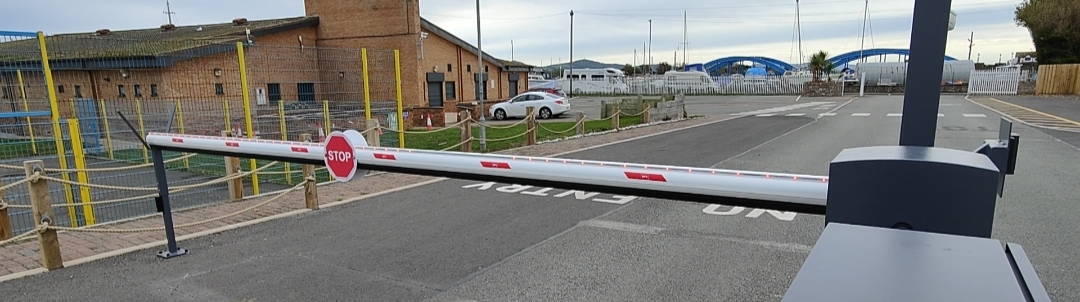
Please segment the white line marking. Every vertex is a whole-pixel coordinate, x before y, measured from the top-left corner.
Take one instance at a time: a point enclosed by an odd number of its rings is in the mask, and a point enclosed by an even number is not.
[[[785,115],[787,116],[802,116],[806,114],[803,113],[794,113],[790,114]]]
[[[890,117],[901,117],[902,115],[902,113],[889,113],[885,116]]]
[[[835,113],[823,113],[819,114],[819,116],[834,116],[837,114]]]
[[[945,117],[945,115],[941,113],[940,113],[936,116],[941,117]]]
[[[648,234],[659,234],[666,229],[662,228],[644,225],[602,220],[588,220],[579,222],[579,225],[616,230]]]
[[[854,113],[850,116],[857,116],[862,117],[869,116],[872,114],[870,113]]]
[[[759,117],[766,117],[775,116],[775,114],[760,114],[755,116]]]
[[[986,115],[984,114],[963,114],[964,117],[986,117]]]

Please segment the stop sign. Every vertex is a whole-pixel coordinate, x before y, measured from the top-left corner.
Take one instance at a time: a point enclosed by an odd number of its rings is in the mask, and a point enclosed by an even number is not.
[[[352,139],[343,133],[338,131],[334,131],[327,136],[324,148],[324,162],[330,174],[339,182],[346,182],[350,180],[357,171],[356,159]]]

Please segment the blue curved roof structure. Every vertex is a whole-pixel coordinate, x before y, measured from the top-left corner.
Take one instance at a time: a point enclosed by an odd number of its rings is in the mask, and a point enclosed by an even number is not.
[[[774,70],[781,71],[794,69],[794,67],[788,63],[767,57],[751,56],[734,56],[730,57],[726,57],[717,59],[703,64],[704,69],[708,72],[715,71],[721,67],[731,65],[731,64],[745,61],[749,61],[763,65]]]
[[[906,56],[909,55],[909,49],[878,48],[868,49],[860,51],[854,51],[838,55],[828,59],[830,61],[836,66],[840,66],[866,57],[885,55],[902,55]],[[957,60],[954,58],[949,56],[945,56],[945,60],[952,61]]]

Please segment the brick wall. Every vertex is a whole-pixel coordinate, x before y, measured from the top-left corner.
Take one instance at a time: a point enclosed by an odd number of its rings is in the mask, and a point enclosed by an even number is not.
[[[810,97],[825,97],[840,96],[842,87],[841,82],[829,82],[825,81],[819,82],[811,82],[813,81],[804,83],[802,95]]]

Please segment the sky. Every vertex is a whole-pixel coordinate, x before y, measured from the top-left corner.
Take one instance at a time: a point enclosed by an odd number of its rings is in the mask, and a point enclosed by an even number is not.
[[[800,62],[795,35],[796,4],[794,0],[721,1],[711,0],[609,0],[605,1],[555,0],[534,1],[512,0],[482,0],[480,4],[482,49],[488,54],[540,66],[569,61],[570,55],[570,13],[573,9],[573,60],[587,59],[608,63],[641,63],[651,33],[653,62],[703,63],[726,56],[765,56],[791,63]],[[820,49],[834,55],[866,48],[908,48],[914,0],[800,0],[798,5],[804,59]],[[0,13],[0,30],[41,31],[50,34],[94,31],[103,28],[115,30],[159,27],[166,22],[165,0],[37,0],[33,1],[10,1]],[[952,9],[958,14],[955,29],[949,33],[946,54],[959,59],[968,59],[970,34],[975,33],[970,59],[991,64],[1007,60],[1014,52],[1035,50],[1028,31],[1014,22],[1014,9],[1023,0],[952,0]],[[174,25],[187,25],[228,22],[241,16],[253,20],[304,16],[304,0],[170,0]],[[420,0],[421,16],[475,46],[477,37],[475,0]],[[883,59],[893,62],[899,58],[892,56]],[[688,46],[683,44],[684,32]]]

